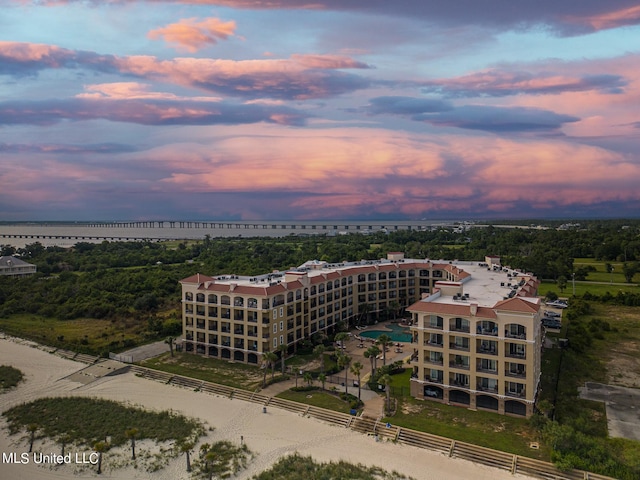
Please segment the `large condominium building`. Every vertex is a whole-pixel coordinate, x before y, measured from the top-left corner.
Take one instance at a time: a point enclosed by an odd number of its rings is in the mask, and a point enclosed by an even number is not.
[[[212,277],[199,274],[181,280],[182,289],[183,345],[185,351],[213,357],[254,364],[260,363],[262,353],[278,350],[283,344],[292,352],[299,343],[317,333],[333,333],[339,325],[365,323],[371,319],[391,318],[419,299],[422,294],[428,294],[437,280],[450,279],[448,271],[451,265],[434,263],[427,260],[405,260],[402,253],[389,253],[387,259],[335,264],[313,261],[286,272],[276,272],[253,277],[230,275]]]
[[[412,381],[413,396],[518,414],[530,415],[535,397],[540,367],[540,336],[539,305],[535,297],[537,286],[535,278],[502,268],[497,257],[488,257],[482,264],[406,259],[402,253],[389,253],[387,259],[335,264],[311,261],[295,269],[252,277],[195,275],[181,280],[182,290],[183,350],[201,355],[258,365],[264,352],[286,349],[293,352],[300,343],[318,333],[331,334],[343,326],[391,318],[406,310],[412,313],[414,375]]]
[[[457,263],[454,279],[435,283],[431,292],[407,309],[412,315],[412,327],[414,347],[416,352],[411,383],[411,392],[414,397],[498,412],[529,417],[533,414],[540,376],[542,334],[540,304],[537,294],[538,282],[536,278],[501,266],[497,257],[487,257],[483,263]]]

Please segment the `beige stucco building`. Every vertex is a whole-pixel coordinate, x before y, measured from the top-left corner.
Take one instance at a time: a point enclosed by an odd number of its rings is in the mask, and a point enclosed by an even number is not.
[[[535,277],[503,267],[492,256],[493,262],[459,265],[461,271],[456,280],[436,282],[431,293],[407,309],[412,315],[412,332],[416,352],[411,383],[411,392],[414,397],[498,412],[530,417],[533,413],[540,379],[543,330],[541,323],[540,301],[537,297],[538,282]]]
[[[485,385],[489,396],[498,399],[512,394],[529,412],[529,402],[534,400],[539,372],[539,352],[540,330],[537,300],[522,295],[535,296],[537,283],[533,278],[512,271],[513,281],[499,283],[508,278],[502,267],[479,264],[407,259],[399,252],[391,252],[386,259],[334,264],[312,260],[295,269],[252,277],[231,275],[209,276],[198,274],[181,280],[182,290],[183,350],[201,355],[258,365],[264,353],[285,348],[291,353],[304,341],[319,333],[331,334],[343,326],[396,317],[406,310],[412,313],[414,343],[412,393],[419,398],[433,398],[425,394],[425,387],[434,387],[440,401],[465,404],[453,391],[469,394],[468,405],[473,408],[485,408],[485,400],[470,399],[477,383]],[[505,285],[523,282],[517,289],[519,293],[507,301],[494,302],[496,294],[481,299],[481,276],[469,272],[475,267],[494,277],[501,295],[510,295],[514,289]],[[512,408],[499,399],[496,409],[502,413]],[[475,284],[477,293],[468,298],[466,287]],[[512,378],[517,386],[503,386],[507,377]],[[477,328],[491,329],[490,334],[480,333]],[[460,379],[466,386],[451,387]],[[436,347],[429,342],[436,338],[438,342]],[[461,361],[462,367],[449,366]],[[489,353],[481,352],[485,345]]]

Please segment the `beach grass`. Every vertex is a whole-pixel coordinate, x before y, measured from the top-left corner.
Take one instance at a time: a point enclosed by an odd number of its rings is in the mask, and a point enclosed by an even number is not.
[[[3,390],[12,388],[18,385],[23,378],[23,374],[20,370],[8,365],[0,365],[0,392]]]
[[[232,363],[225,360],[204,357],[187,353],[176,352],[174,358],[168,353],[141,362],[142,366],[166,372],[241,389],[254,390],[262,385],[263,372],[259,367],[240,363]],[[269,370],[268,377],[272,374]],[[279,373],[277,368],[275,374]]]

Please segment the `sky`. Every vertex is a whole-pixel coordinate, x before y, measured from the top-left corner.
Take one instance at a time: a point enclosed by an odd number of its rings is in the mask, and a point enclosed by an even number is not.
[[[88,220],[439,219],[609,218],[640,217],[640,2],[636,0],[447,0],[180,0],[0,0],[0,221]]]

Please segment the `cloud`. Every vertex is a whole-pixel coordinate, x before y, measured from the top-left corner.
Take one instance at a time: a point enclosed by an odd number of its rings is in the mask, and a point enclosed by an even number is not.
[[[413,120],[427,123],[437,126],[444,126],[498,133],[539,132],[547,132],[557,130],[565,123],[576,122],[580,119],[574,116],[558,114],[551,111],[528,107],[494,106],[476,105],[454,106],[443,101],[411,97],[387,97],[374,98],[370,100],[370,105],[364,109],[372,114],[392,114],[405,116]]]
[[[195,52],[205,47],[217,44],[219,40],[225,40],[234,35],[237,24],[233,21],[224,22],[218,18],[207,18],[202,20],[195,18],[190,18],[186,19],[182,19],[178,22],[151,31],[146,35],[152,40],[162,39],[168,43],[173,44],[179,49],[191,52]]]
[[[239,9],[302,9],[344,11],[408,17],[443,26],[481,25],[491,29],[505,29],[518,30],[539,28],[545,26],[563,35],[577,35],[604,29],[640,24],[640,8],[637,4],[637,0],[587,0],[573,1],[541,0],[534,2],[519,2],[515,8],[512,0],[492,0],[489,9],[486,3],[475,0],[458,0],[454,2],[444,2],[440,0],[398,0],[391,2],[364,0],[315,0],[311,2],[304,0],[180,0],[184,4],[220,6]],[[95,5],[116,5],[132,3],[138,0],[12,0],[16,4],[28,3],[52,6],[74,3],[87,3]],[[154,0],[158,3],[173,3],[173,0]]]
[[[530,132],[551,131],[557,130],[565,123],[580,121],[578,117],[560,114],[546,110],[528,107],[500,107],[476,105],[460,106],[450,111],[433,114],[423,114],[414,116],[413,119],[440,126],[451,126],[460,128],[498,133]]]
[[[114,143],[90,144],[78,145],[33,143],[35,144],[16,144],[0,143],[0,151],[8,154],[25,153],[62,154],[67,154],[71,155],[78,154],[116,154],[133,152],[137,149],[129,145]]]
[[[440,112],[450,110],[454,107],[450,103],[437,99],[430,99],[400,96],[384,96],[371,99],[367,111],[372,114],[381,114],[385,113],[390,114],[409,115],[413,115],[430,112]]]
[[[288,59],[233,60],[197,58],[180,58],[161,60],[153,56],[114,56],[63,49],[55,46],[14,42],[0,42],[0,74],[19,76],[53,68],[78,68],[109,73],[119,73],[145,79],[160,80],[224,95],[253,99],[261,98],[294,99],[328,98],[366,88],[371,84],[370,79],[340,70],[344,69],[368,69],[369,65],[344,56],[334,55],[293,55]]]
[[[89,120],[102,119],[117,122],[124,122],[145,125],[198,125],[243,124],[264,122],[285,125],[302,125],[308,116],[289,107],[257,104],[235,104],[223,102],[214,103],[197,101],[189,102],[176,102],[164,100],[103,100],[76,98],[63,100],[21,101],[0,102],[0,125],[13,125],[26,124],[44,126],[52,125],[63,120]]]
[[[562,74],[536,73],[521,71],[495,70],[488,70],[458,77],[425,82],[424,93],[434,93],[443,95],[450,98],[475,97],[499,97],[515,95],[540,95],[559,94],[567,92],[595,91],[604,93],[619,94],[628,83],[622,76],[610,74],[586,74],[579,76],[571,76]]]

